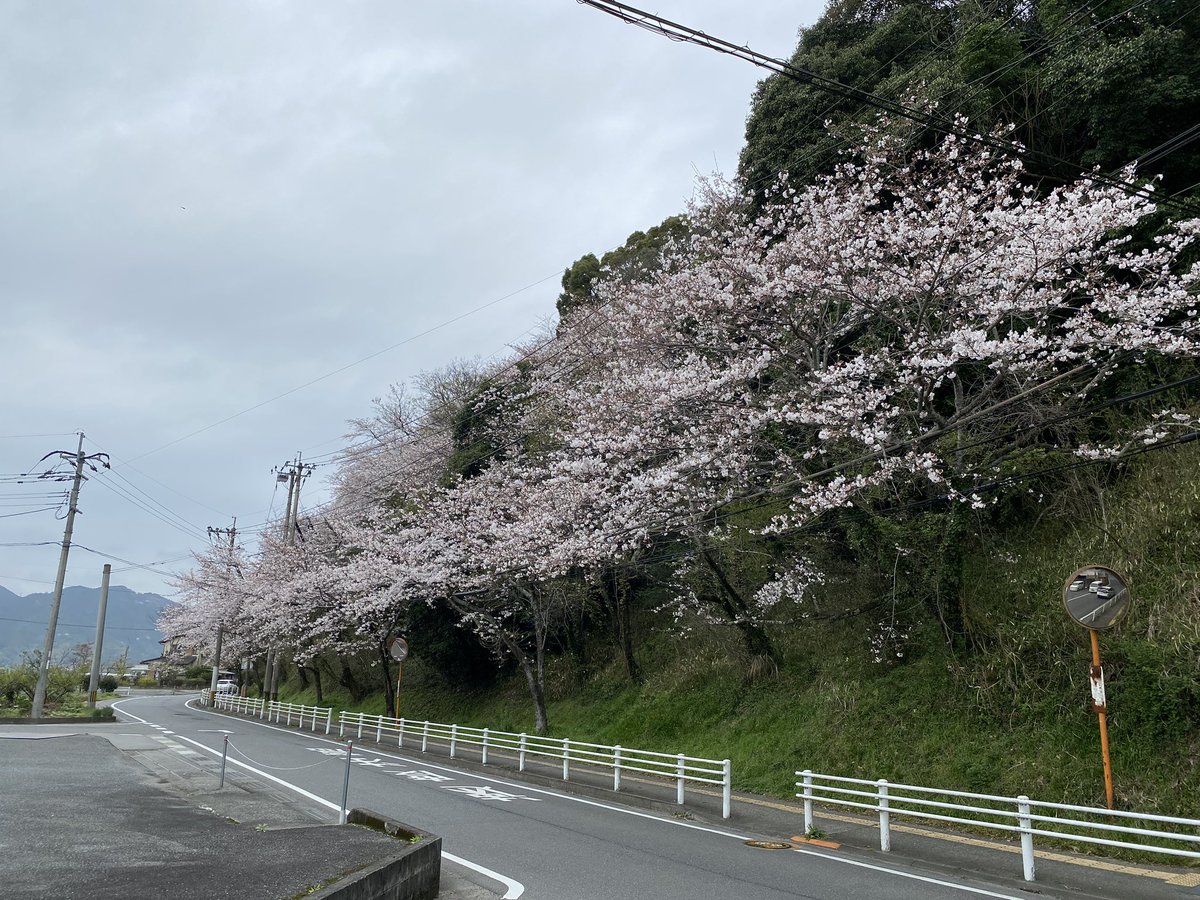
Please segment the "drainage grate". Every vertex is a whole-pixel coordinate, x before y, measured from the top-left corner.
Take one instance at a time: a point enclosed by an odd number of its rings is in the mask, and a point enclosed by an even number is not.
[[[758,849],[773,850],[791,849],[793,847],[790,843],[774,841],[752,840],[748,840],[743,842],[748,846]]]

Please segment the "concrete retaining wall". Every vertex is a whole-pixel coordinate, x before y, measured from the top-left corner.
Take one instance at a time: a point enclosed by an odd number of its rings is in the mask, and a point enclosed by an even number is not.
[[[440,888],[441,837],[389,819],[382,815],[365,809],[351,809],[347,820],[349,824],[372,828],[397,838],[398,851],[389,859],[355,873],[311,895],[312,900],[435,900]]]

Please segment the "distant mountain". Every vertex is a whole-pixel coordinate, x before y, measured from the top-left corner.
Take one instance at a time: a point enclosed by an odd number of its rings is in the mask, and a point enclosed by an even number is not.
[[[158,616],[172,601],[154,593],[138,593],[124,586],[112,585],[109,592],[102,659],[105,665],[119,657],[125,648],[129,649],[128,659],[131,664],[160,655],[162,635],[155,626]],[[22,650],[41,650],[44,644],[52,596],[49,592],[20,596],[0,586],[0,665],[12,665],[20,662]],[[94,641],[100,591],[98,587],[71,586],[64,588],[56,632],[53,657],[57,660],[73,646]]]

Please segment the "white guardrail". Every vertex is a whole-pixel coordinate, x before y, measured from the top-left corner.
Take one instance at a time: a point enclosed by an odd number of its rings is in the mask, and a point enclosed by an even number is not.
[[[307,720],[311,731],[315,732],[319,724],[324,724],[324,734],[330,734],[332,722],[332,708],[326,708],[248,698],[225,694],[213,694],[211,704],[214,708],[242,714],[256,716],[261,719],[291,726],[294,722],[303,729]]]
[[[613,791],[620,791],[622,773],[636,773],[660,777],[676,783],[677,804],[684,804],[686,782],[722,786],[722,816],[729,819],[731,794],[731,760],[715,760],[576,741],[462,726],[342,711],[339,716],[339,734],[344,736],[347,730],[356,731],[359,738],[366,734],[380,744],[385,736],[396,738],[398,747],[403,747],[406,735],[412,742],[419,738],[422,752],[426,751],[430,739],[449,742],[449,757],[454,758],[460,744],[480,747],[482,764],[488,764],[489,751],[509,751],[517,756],[519,771],[525,771],[527,758],[532,757],[561,761],[562,780],[569,781],[572,764],[613,770]]]
[[[675,782],[677,803],[684,804],[686,782],[721,786],[723,818],[729,818],[731,798],[731,760],[715,760],[576,741],[424,721],[343,711],[339,715],[339,736],[344,737],[349,729],[360,739],[365,735],[382,744],[385,737],[396,739],[398,748],[403,748],[406,736],[412,744],[419,738],[421,751],[426,752],[430,740],[448,742],[450,758],[454,758],[461,744],[480,748],[482,764],[487,765],[490,751],[508,751],[516,755],[519,771],[524,771],[529,757],[561,761],[562,780],[569,781],[572,765],[613,770],[613,791],[620,791],[623,773],[635,773],[663,778]],[[332,709],[268,701],[206,691],[202,701],[218,709],[291,725],[295,721],[302,728],[307,720],[314,732],[323,723],[327,734],[331,733]]]
[[[1200,820],[1144,813],[1032,800],[1025,796],[1008,797],[933,788],[821,774],[806,770],[797,773],[797,797],[803,799],[805,831],[813,830],[813,801],[876,811],[879,818],[881,851],[891,851],[890,814],[895,814],[966,825],[1019,834],[1025,881],[1035,881],[1034,836],[1039,836],[1200,859],[1200,849],[1161,843],[1165,842],[1200,844]],[[1191,833],[1136,827],[1131,822],[1168,824],[1186,827]],[[1159,840],[1155,843],[1114,839],[1128,835]],[[1092,820],[1070,817],[1059,813],[1084,814]]]

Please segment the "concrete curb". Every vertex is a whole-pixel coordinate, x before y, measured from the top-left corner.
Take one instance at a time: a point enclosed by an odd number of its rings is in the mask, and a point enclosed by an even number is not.
[[[396,838],[401,849],[389,859],[356,872],[311,895],[312,900],[434,900],[440,891],[441,837],[389,819],[373,811],[355,808],[351,810],[346,823],[374,829]]]
[[[117,722],[115,715],[97,717],[89,716],[65,717],[61,716],[53,717],[32,718],[28,717],[16,718],[0,718],[0,725],[63,725],[67,724],[84,725],[90,725],[100,723],[105,723],[109,724]]]

